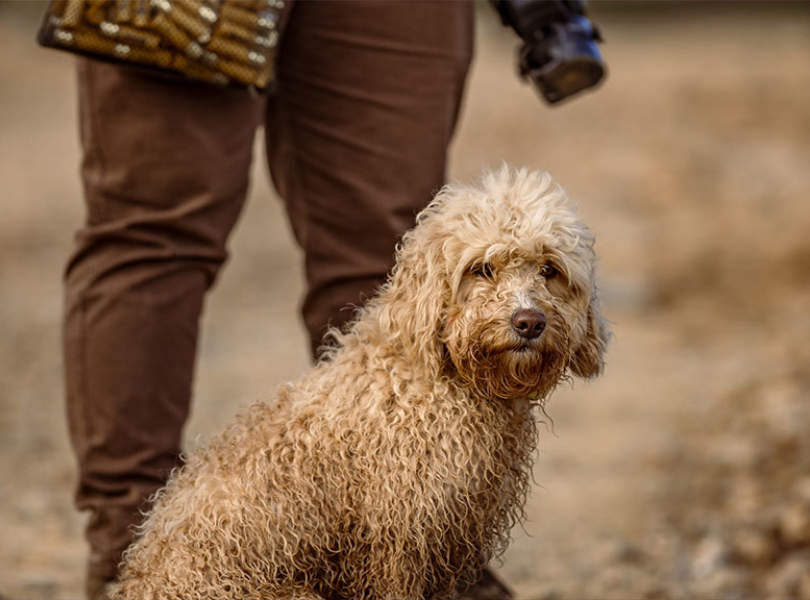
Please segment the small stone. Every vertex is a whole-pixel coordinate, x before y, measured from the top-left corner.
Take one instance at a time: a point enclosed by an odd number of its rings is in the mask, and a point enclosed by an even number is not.
[[[764,566],[772,563],[776,557],[778,550],[777,544],[772,536],[753,527],[746,527],[736,532],[732,539],[732,548],[731,553],[733,560],[751,566]]]
[[[753,468],[756,464],[762,453],[762,449],[752,437],[743,435],[727,434],[716,437],[713,441],[711,452],[713,459],[727,466],[740,469]]]
[[[810,557],[805,553],[795,553],[789,555],[774,567],[768,574],[765,581],[765,589],[768,597],[779,598],[794,598],[798,595],[802,580],[810,568]]]
[[[751,582],[748,576],[743,570],[726,567],[719,567],[704,577],[693,582],[689,597],[705,599],[742,599],[751,597],[748,593],[751,587]]]
[[[734,480],[732,484],[732,491],[727,501],[727,506],[730,513],[735,517],[745,520],[757,519],[761,515],[765,503],[762,487],[762,481],[749,475],[744,475]]]
[[[695,549],[694,557],[692,563],[692,572],[696,578],[701,578],[705,577],[725,564],[729,554],[727,546],[718,536],[712,535],[707,535],[700,541]]]
[[[782,541],[786,546],[791,547],[810,544],[810,507],[803,503],[798,503],[790,506],[780,513],[778,519],[778,528]]]

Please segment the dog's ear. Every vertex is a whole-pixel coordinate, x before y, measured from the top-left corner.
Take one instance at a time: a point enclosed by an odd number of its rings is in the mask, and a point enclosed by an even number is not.
[[[379,324],[390,342],[398,342],[403,351],[426,367],[437,367],[441,364],[442,348],[440,337],[441,327],[448,290],[447,276],[441,244],[431,236],[433,228],[427,223],[419,228],[409,231],[398,248],[396,265],[388,282],[379,298]]]
[[[586,333],[581,343],[575,348],[568,365],[571,372],[580,377],[589,378],[598,376],[604,368],[604,354],[611,336],[610,329],[607,322],[600,313],[599,299],[595,287],[588,304]]]

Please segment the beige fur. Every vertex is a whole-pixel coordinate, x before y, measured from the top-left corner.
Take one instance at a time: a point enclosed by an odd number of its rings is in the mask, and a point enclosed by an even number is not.
[[[344,333],[333,333],[337,346],[301,380],[284,386],[272,402],[257,404],[187,461],[159,495],[137,541],[128,551],[115,598],[131,600],[366,598],[398,600],[453,596],[456,587],[474,578],[485,561],[505,548],[512,525],[521,518],[536,440],[533,410],[568,372],[588,378],[601,372],[608,331],[598,311],[591,235],[568,206],[564,193],[547,174],[502,169],[485,177],[480,188],[449,184],[418,217],[418,225],[404,236],[391,278]],[[523,343],[511,328],[510,317],[517,308],[539,308],[547,317],[546,331],[530,344]],[[539,271],[549,261],[560,273],[545,279]]]

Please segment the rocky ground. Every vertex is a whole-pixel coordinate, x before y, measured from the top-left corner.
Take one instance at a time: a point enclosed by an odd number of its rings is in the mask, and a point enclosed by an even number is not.
[[[497,567],[521,599],[810,599],[810,321],[810,10],[805,3],[767,12],[754,4],[727,5],[720,14],[681,5],[617,12],[595,3],[611,74],[603,89],[565,106],[548,110],[513,74],[513,40],[502,34],[487,7],[481,7],[477,54],[449,174],[465,180],[502,161],[548,169],[568,188],[597,235],[606,310],[616,333],[604,378],[560,390],[549,404],[554,426],[543,432],[526,523]],[[36,10],[8,1],[0,7],[0,176],[4,189],[0,241],[0,597],[16,600],[79,599],[84,555],[82,520],[70,507],[74,470],[64,426],[59,348],[60,274],[81,209],[71,60],[33,46]],[[207,306],[188,445],[218,428],[238,409],[306,368],[305,346],[295,310],[301,292],[300,263],[279,205],[257,160],[250,202],[232,242],[233,259]]]

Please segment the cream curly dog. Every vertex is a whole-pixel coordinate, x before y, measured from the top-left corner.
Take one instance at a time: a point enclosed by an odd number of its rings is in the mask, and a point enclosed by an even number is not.
[[[506,546],[511,526],[521,518],[537,434],[532,411],[569,372],[587,378],[600,373],[609,330],[598,313],[592,236],[568,206],[564,192],[546,174],[505,168],[484,177],[481,187],[448,185],[419,216],[417,226],[404,236],[391,277],[345,332],[333,334],[338,345],[300,381],[283,386],[274,401],[256,405],[187,461],[159,495],[136,543],[127,551],[120,584],[113,591],[113,598],[133,600],[370,598],[396,600],[454,597],[457,588],[474,578],[488,559]]]

